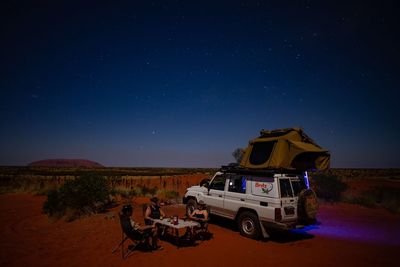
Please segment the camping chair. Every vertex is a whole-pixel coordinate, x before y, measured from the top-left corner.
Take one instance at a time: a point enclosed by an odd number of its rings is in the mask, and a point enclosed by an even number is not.
[[[132,252],[141,245],[144,245],[146,248],[149,247],[149,241],[150,235],[144,232],[138,231],[140,230],[135,230],[127,227],[125,222],[123,221],[129,219],[129,217],[126,217],[122,211],[119,215],[122,235],[120,243],[112,250],[112,253],[114,253],[119,249],[117,248],[121,247],[122,257],[122,259],[126,259],[130,254]],[[132,243],[134,244],[128,245],[128,248],[125,252],[124,244],[127,239],[129,239],[134,242]]]
[[[208,226],[208,224],[210,220],[210,207],[208,206],[206,206],[206,208],[208,215],[209,216],[207,221],[203,221],[199,222],[200,224],[200,226],[196,227],[193,228],[193,231],[194,239],[198,239],[202,240],[202,241],[211,239],[213,236],[213,234],[209,231]],[[188,214],[189,210],[187,208],[186,213],[187,211],[186,217],[189,218],[190,216],[190,214]]]
[[[204,222],[200,222],[200,227],[195,227],[194,232],[195,230],[195,237],[203,241],[211,239],[213,236],[213,234],[209,231],[208,226],[210,219],[210,209],[208,205],[206,208],[206,209],[208,213],[208,220]]]

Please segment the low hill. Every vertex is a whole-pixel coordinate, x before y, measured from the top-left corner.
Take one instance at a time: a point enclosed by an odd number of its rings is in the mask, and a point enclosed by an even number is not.
[[[33,162],[29,164],[28,165],[28,166],[39,167],[77,167],[96,168],[100,168],[104,167],[104,166],[96,162],[88,160],[82,159],[45,159],[47,160],[42,160]]]

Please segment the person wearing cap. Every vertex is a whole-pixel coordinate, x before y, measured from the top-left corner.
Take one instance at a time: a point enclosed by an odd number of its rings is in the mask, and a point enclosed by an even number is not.
[[[150,200],[151,203],[148,205],[144,216],[146,226],[147,225],[152,225],[153,223],[153,219],[161,219],[166,216],[165,215],[164,211],[161,208],[159,204],[159,199],[156,197],[152,197]]]

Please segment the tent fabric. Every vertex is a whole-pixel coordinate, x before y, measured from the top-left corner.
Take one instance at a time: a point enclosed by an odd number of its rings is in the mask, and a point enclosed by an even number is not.
[[[250,141],[248,146],[245,150],[240,166],[245,168],[264,169],[283,169],[304,171],[309,170],[324,170],[329,168],[330,162],[330,156],[329,151],[321,147],[317,144],[300,128],[284,128],[286,129],[271,130],[273,131],[262,130],[259,137]]]

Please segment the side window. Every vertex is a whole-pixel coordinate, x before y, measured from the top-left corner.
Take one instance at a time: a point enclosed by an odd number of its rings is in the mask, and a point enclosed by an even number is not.
[[[226,177],[223,175],[218,175],[220,176],[216,176],[212,181],[209,187],[209,189],[219,190],[223,191],[225,187]]]
[[[279,181],[280,185],[281,197],[293,197],[292,189],[290,183],[289,179],[280,179]]]
[[[231,176],[230,179],[228,190],[229,192],[246,193],[246,177],[244,176]]]

